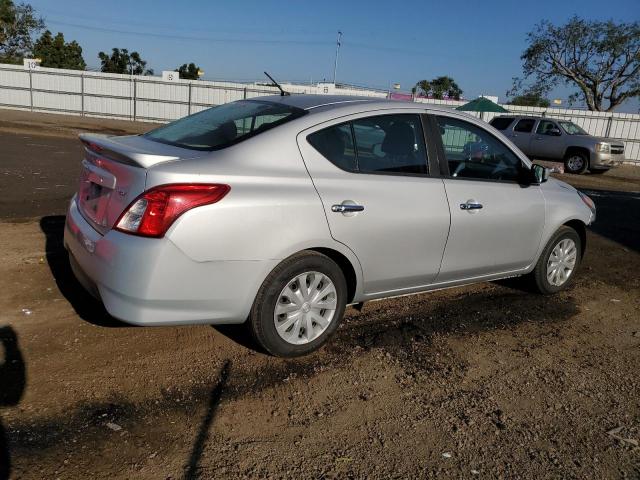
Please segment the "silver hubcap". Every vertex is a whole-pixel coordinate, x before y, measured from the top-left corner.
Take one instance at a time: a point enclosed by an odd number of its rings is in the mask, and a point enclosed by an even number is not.
[[[581,156],[577,155],[573,155],[575,156],[570,157],[567,162],[568,166],[571,170],[578,170],[582,168],[584,164],[584,160]]]
[[[335,314],[337,307],[337,294],[335,286],[329,277],[321,273],[312,271],[303,273],[290,280],[280,293],[274,312],[274,323],[279,336],[287,342],[296,345],[306,344],[318,338],[329,326]]]
[[[547,277],[548,281],[551,285],[560,286],[567,282],[575,267],[577,256],[577,250],[575,242],[570,239],[563,239],[555,246],[551,253],[547,263]]]

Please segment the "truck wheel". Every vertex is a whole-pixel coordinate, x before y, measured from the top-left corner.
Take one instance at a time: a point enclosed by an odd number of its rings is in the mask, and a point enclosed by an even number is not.
[[[583,174],[587,169],[589,165],[589,161],[588,157],[584,153],[578,152],[570,152],[565,158],[565,171],[569,173],[578,174]]]

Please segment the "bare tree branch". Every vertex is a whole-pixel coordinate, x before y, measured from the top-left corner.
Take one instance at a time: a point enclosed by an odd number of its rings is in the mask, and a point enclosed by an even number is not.
[[[541,92],[548,91],[560,81],[576,86],[582,99],[590,110],[613,110],[627,99],[640,96],[640,22],[624,23],[589,21],[574,17],[566,25],[556,26],[545,20],[526,36],[529,45],[522,55],[524,79],[531,79],[536,90]],[[516,78],[509,94],[516,95],[523,87],[523,79]],[[603,100],[608,100],[609,105],[603,105]],[[529,90],[534,87],[529,86],[524,89]]]

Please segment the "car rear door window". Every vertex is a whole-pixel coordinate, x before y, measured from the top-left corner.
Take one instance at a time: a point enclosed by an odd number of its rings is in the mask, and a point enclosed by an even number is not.
[[[507,181],[518,181],[521,175],[522,167],[522,162],[510,149],[487,131],[466,121],[453,118],[441,116],[437,118],[440,129],[444,151],[451,177],[458,178],[481,179]]]
[[[536,120],[534,119],[522,119],[517,122],[517,123],[514,128],[514,131],[524,133],[530,133],[532,130],[534,126]]]
[[[425,149],[423,132],[419,115],[382,115],[384,116],[370,117],[356,120],[352,122],[355,139],[358,161],[358,168],[361,173],[373,173],[378,172],[427,174],[427,157]]]
[[[309,143],[333,164],[345,170],[359,173],[428,174],[427,157],[420,115],[403,114],[367,117],[321,130],[308,136]]]
[[[504,130],[508,128],[510,126],[514,119],[513,117],[496,117],[490,121],[490,124],[495,128],[499,130]]]
[[[352,172],[357,172],[357,167],[356,156],[351,128],[351,124],[347,123],[330,127],[319,131],[309,136],[308,141],[317,151],[339,168]]]

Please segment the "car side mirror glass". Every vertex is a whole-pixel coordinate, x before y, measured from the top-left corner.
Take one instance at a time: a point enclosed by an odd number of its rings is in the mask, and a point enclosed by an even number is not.
[[[549,130],[548,130],[547,134],[553,136],[561,136],[561,133],[559,129],[557,128],[553,128]]]
[[[540,184],[545,182],[549,179],[550,170],[541,165],[537,164],[533,164],[531,168],[532,177],[534,182]]]

